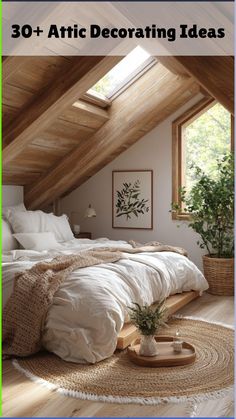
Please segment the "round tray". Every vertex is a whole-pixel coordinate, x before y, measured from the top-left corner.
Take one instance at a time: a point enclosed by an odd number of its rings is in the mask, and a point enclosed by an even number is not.
[[[196,355],[194,346],[184,341],[182,348],[182,352],[179,353],[175,352],[171,344],[174,340],[174,338],[170,336],[156,336],[155,339],[158,344],[158,350],[159,354],[155,356],[151,356],[147,357],[139,355],[140,341],[140,337],[133,341],[131,345],[127,348],[129,359],[137,365],[148,367],[162,367],[177,366],[181,366],[193,363],[195,361]]]

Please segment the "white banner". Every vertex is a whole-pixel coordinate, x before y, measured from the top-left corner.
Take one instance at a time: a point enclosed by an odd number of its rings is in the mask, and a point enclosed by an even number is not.
[[[118,55],[125,55],[137,45],[140,45],[153,55],[234,55],[233,37],[234,17],[234,2],[143,2],[6,2],[2,2],[3,30],[3,55]]]

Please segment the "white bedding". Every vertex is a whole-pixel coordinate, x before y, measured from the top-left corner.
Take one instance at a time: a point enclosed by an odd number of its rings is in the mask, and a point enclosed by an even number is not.
[[[185,257],[173,252],[161,252],[157,253],[127,254],[127,258],[114,263],[104,264],[77,270],[72,273],[55,294],[53,303],[47,314],[43,336],[43,343],[45,347],[67,361],[95,363],[112,355],[116,346],[117,336],[127,319],[127,307],[134,302],[151,304],[158,300],[179,292],[194,290],[203,291],[208,288],[207,282],[202,274],[192,262]],[[81,240],[75,239],[62,244],[60,250],[38,252],[34,251],[18,250],[12,251],[3,255],[3,283],[5,291],[4,301],[8,297],[11,291],[15,273],[29,268],[42,259],[47,260],[59,254],[65,254],[74,253],[79,250],[97,247],[132,247],[126,242],[101,239],[95,241],[83,239]]]

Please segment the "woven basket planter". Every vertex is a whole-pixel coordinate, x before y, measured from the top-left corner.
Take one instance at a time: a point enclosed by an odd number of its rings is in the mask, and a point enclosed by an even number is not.
[[[206,291],[215,295],[223,295],[227,296],[234,295],[234,258],[229,259],[219,258],[213,258],[207,255],[203,256],[203,260],[204,274],[209,284],[209,289]]]

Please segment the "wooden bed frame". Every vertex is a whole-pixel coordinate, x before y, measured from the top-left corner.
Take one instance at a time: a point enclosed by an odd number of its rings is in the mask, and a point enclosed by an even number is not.
[[[200,296],[198,291],[191,291],[189,292],[185,292],[180,294],[176,294],[171,296],[167,298],[166,302],[166,306],[168,311],[168,316],[174,313],[181,308],[186,305],[193,300]],[[123,327],[121,331],[118,336],[117,343],[117,347],[115,348],[122,350],[129,346],[134,339],[138,336],[138,331],[134,325],[130,323],[126,323]]]

